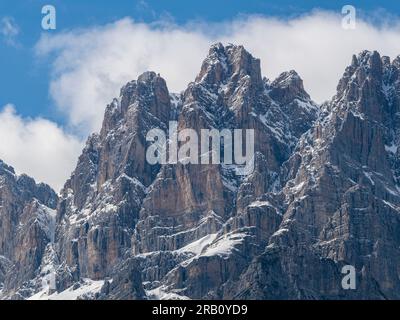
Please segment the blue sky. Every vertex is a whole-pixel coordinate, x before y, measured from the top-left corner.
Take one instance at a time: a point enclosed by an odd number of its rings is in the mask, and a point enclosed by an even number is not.
[[[0,17],[13,17],[20,30],[16,38],[17,46],[0,44],[0,68],[1,72],[0,89],[0,106],[10,103],[16,105],[19,113],[28,116],[43,115],[52,119],[62,122],[63,120],[54,108],[48,94],[49,70],[47,66],[47,62],[36,58],[32,48],[38,40],[43,31],[40,26],[41,20],[41,9],[44,4],[53,4],[57,10],[57,30],[48,32],[57,33],[79,27],[85,27],[105,24],[129,16],[137,21],[150,22],[164,18],[172,19],[176,24],[184,24],[190,21],[215,21],[228,20],[244,14],[258,14],[288,18],[302,14],[316,8],[321,8],[339,12],[342,6],[350,1],[317,1],[313,0],[304,1],[294,1],[284,0],[274,1],[250,0],[246,1],[232,0],[206,0],[198,1],[176,0],[150,0],[142,1],[122,0],[114,1],[70,0],[66,1],[10,0],[1,0],[0,5]],[[396,1],[377,1],[366,0],[362,1],[351,1],[353,5],[360,8],[362,14],[372,13],[377,9],[384,8],[390,13],[398,15],[400,11],[400,3]]]
[[[398,1],[355,0],[349,1],[281,0],[277,1],[245,0],[144,0],[140,1],[126,0],[107,1],[103,0],[0,0],[0,158],[14,167],[18,173],[27,173],[39,181],[47,182],[58,191],[74,168],[87,136],[100,128],[106,104],[118,95],[120,87],[144,71],[151,70],[162,73],[171,92],[183,91],[188,83],[194,79],[211,44],[215,42],[242,44],[255,56],[261,59],[262,74],[272,79],[284,71],[295,69],[303,79],[305,87],[315,101],[320,102],[331,98],[339,80],[352,55],[365,49],[378,51],[393,58],[400,53],[400,5]],[[49,4],[56,8],[57,30],[45,31],[41,28],[42,7]],[[353,31],[342,28],[342,6],[352,4],[357,9],[357,27]]]

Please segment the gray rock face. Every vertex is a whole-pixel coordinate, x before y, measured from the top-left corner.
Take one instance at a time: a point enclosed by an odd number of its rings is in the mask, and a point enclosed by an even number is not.
[[[13,168],[0,161],[0,275],[0,287],[11,296],[15,293],[15,298],[19,298],[21,294],[17,292],[19,288],[29,287],[29,281],[36,276],[39,267],[47,245],[54,239],[54,226],[55,210],[57,202],[57,197],[53,190],[48,186],[43,184],[36,184],[34,180],[25,175],[16,175]]]
[[[106,281],[102,288],[100,293],[96,298],[100,300],[142,300],[146,298],[146,295],[142,285],[141,276],[141,271],[136,260],[132,259],[128,259],[115,267],[115,275],[112,278],[112,282]]]
[[[116,99],[107,107],[103,127],[100,134],[90,137],[74,173],[63,189],[58,210],[56,240],[63,268],[69,269],[73,281],[82,277],[94,279],[102,279],[108,275],[113,267],[122,260],[131,247],[131,239],[147,188],[159,169],[148,164],[145,157],[146,142],[145,135],[152,128],[165,128],[170,111],[170,98],[164,80],[154,73],[149,72],[140,76],[138,80],[128,83],[121,91],[120,100]]]
[[[263,254],[253,261],[240,282],[240,298],[293,298],[333,299],[338,298],[395,299],[399,298],[399,218],[399,189],[397,168],[399,162],[398,143],[399,123],[398,88],[398,58],[391,63],[386,57],[381,58],[378,53],[365,51],[353,59],[339,83],[337,95],[325,107],[326,111],[307,134],[302,137],[293,156],[296,160],[289,159],[287,166],[301,158],[298,168],[289,175],[288,181],[282,191],[285,197],[285,211],[280,228],[271,238]],[[357,272],[357,290],[343,290],[341,286],[341,269],[343,265],[353,265]]]
[[[218,43],[211,48],[198,76],[183,94],[181,110],[178,119],[178,128],[194,128],[200,136],[200,129],[246,128],[256,130],[256,147],[255,171],[246,178],[237,177],[228,166],[220,165],[179,165],[162,167],[144,202],[136,228],[134,254],[144,255],[146,290],[171,290],[192,298],[217,298],[230,296],[222,289],[238,277],[268,238],[278,227],[281,220],[280,212],[268,201],[255,201],[278,183],[278,167],[288,158],[302,130],[281,110],[291,106],[305,116],[303,124],[308,121],[308,129],[317,116],[318,110],[305,92],[300,80],[292,86],[296,91],[291,98],[281,103],[271,98],[268,93],[285,85],[280,82],[275,85],[262,80],[259,62],[241,47],[232,45],[225,47]],[[236,244],[242,249],[234,249],[248,254],[230,254],[232,244]],[[175,258],[175,269],[167,268]],[[206,253],[209,246],[214,253]],[[160,274],[154,276],[155,267]],[[295,76],[290,73],[288,81]],[[166,267],[160,269],[159,264]],[[154,264],[148,263],[154,259]]]
[[[195,80],[179,95],[169,94],[165,81],[153,72],[147,72],[122,88],[120,97],[107,106],[101,132],[90,136],[75,169],[58,199],[52,191],[24,176],[17,177],[12,169],[2,164],[0,198],[2,202],[0,221],[0,298],[43,298],[67,292],[83,299],[345,299],[400,298],[399,266],[400,262],[400,58],[391,61],[375,52],[365,51],[354,57],[339,83],[336,94],[330,102],[317,106],[304,89],[302,80],[295,71],[284,72],[273,82],[261,77],[260,62],[241,46],[216,44],[212,46]],[[236,165],[216,164],[149,164],[146,160],[146,133],[154,127],[167,131],[170,121],[176,121],[179,129],[192,128],[201,136],[201,129],[253,129],[255,133],[254,170],[243,176],[235,175]],[[342,289],[342,268],[351,264],[356,270],[356,290]],[[54,222],[50,209],[58,207]],[[53,286],[44,285],[43,280],[55,282]]]

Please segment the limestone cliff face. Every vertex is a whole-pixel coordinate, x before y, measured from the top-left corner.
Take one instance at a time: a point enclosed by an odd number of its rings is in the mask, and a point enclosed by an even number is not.
[[[269,84],[267,80],[262,80],[259,60],[252,57],[243,47],[230,45],[225,47],[219,44],[212,46],[196,79],[183,94],[178,120],[178,128],[194,128],[200,137],[200,129],[231,129],[242,128],[255,130],[255,171],[245,178],[235,175],[232,167],[224,165],[175,165],[163,166],[145,198],[136,229],[134,252],[143,261],[145,273],[146,287],[150,292],[158,287],[167,288],[195,298],[215,298],[224,297],[223,286],[233,279],[237,278],[268,237],[279,225],[281,217],[275,207],[265,200],[257,203],[257,198],[279,185],[278,171],[280,166],[289,156],[302,131],[310,128],[318,113],[318,109],[304,91],[301,81],[295,73],[288,74],[288,82],[295,76],[297,83],[291,84],[292,97],[282,102],[273,99],[269,94],[272,90],[284,87],[282,83]],[[295,111],[289,116],[282,112],[282,108],[290,108],[289,104],[304,115],[303,128],[294,125]],[[227,243],[238,245],[241,249],[232,250],[232,254],[218,251]],[[176,267],[172,270],[167,267],[174,258]],[[207,254],[207,247],[214,248],[215,254]],[[162,263],[162,268],[148,262],[154,260],[156,264]],[[153,274],[157,268],[159,275]]]
[[[400,58],[391,61],[375,52],[365,51],[353,57],[337,87],[337,93],[330,102],[317,106],[304,89],[300,76],[294,71],[284,72],[273,81],[263,78],[259,61],[241,46],[216,44],[211,47],[194,81],[180,95],[169,93],[165,81],[154,72],[147,72],[123,87],[120,96],[107,106],[101,132],[90,136],[74,171],[57,200],[54,194],[43,186],[37,186],[27,177],[18,177],[9,169],[4,169],[5,184],[0,194],[2,200],[0,246],[0,280],[3,297],[51,297],[67,290],[87,299],[143,299],[166,298],[227,299],[309,299],[400,298],[399,270],[400,222]],[[201,129],[253,129],[255,134],[254,168],[245,175],[236,175],[238,166],[234,164],[151,164],[145,159],[149,143],[145,135],[152,129],[168,130],[170,121],[176,121],[178,129],[193,128],[201,137]],[[341,267],[352,264],[357,270],[357,290],[342,290]],[[58,206],[55,222],[49,210]],[[51,288],[42,284],[43,280],[55,282]]]
[[[102,279],[110,274],[114,265],[122,261],[131,246],[131,239],[146,191],[159,169],[148,164],[145,157],[146,141],[145,135],[152,128],[166,128],[171,107],[169,94],[164,80],[151,71],[140,76],[137,81],[130,82],[122,89],[120,98],[114,100],[107,108],[101,134],[91,136],[79,160],[77,168],[63,189],[58,208],[56,240],[63,268],[68,269],[74,281],[82,277],[94,279]]]
[[[38,268],[39,268],[47,246],[54,240],[54,226],[55,210],[57,202],[57,197],[53,190],[48,186],[44,184],[36,184],[34,180],[25,175],[18,176],[15,172],[13,168],[0,161],[0,275],[0,286],[11,295],[21,287],[26,286],[29,281],[36,276]],[[18,294],[14,298],[18,299],[24,297]]]
[[[399,109],[397,100],[399,73],[398,58],[391,63],[387,57],[380,57],[378,53],[365,51],[353,59],[339,83],[337,95],[325,107],[326,111],[316,123],[310,132],[303,136],[287,166],[300,159],[300,163],[281,192],[285,198],[285,211],[280,228],[270,239],[264,253],[252,263],[241,282],[240,296],[250,298],[392,298],[399,298],[399,234],[400,222],[399,209],[400,191],[398,180],[399,155],[398,151]],[[344,291],[341,287],[341,269],[344,264],[356,267],[358,290]]]

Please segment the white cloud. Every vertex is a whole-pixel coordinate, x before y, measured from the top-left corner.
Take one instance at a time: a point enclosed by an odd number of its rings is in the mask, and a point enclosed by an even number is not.
[[[76,138],[67,134],[53,122],[41,118],[29,119],[25,119],[16,114],[14,106],[6,104],[0,112],[0,135],[1,139],[0,148],[0,159],[13,166],[18,173],[26,173],[34,178],[38,181],[48,183],[58,192],[73,170],[82,148],[82,143]]]
[[[17,44],[16,38],[20,32],[19,27],[15,21],[14,18],[10,17],[3,17],[0,22],[0,33],[3,37],[6,44],[14,46],[18,45]]]
[[[36,51],[40,57],[49,55],[54,58],[52,66],[53,78],[50,88],[50,93],[59,109],[66,114],[71,125],[85,134],[99,129],[102,119],[105,106],[114,96],[118,95],[120,87],[143,72],[149,70],[159,72],[166,80],[171,91],[182,91],[196,75],[211,43],[218,41],[242,44],[256,57],[261,58],[263,74],[272,79],[287,69],[295,69],[301,75],[310,94],[318,102],[328,99],[334,94],[337,83],[353,54],[365,49],[378,50],[383,54],[393,57],[400,53],[400,30],[398,21],[394,21],[391,26],[376,27],[358,19],[356,30],[344,30],[341,26],[341,15],[325,12],[317,11],[307,15],[290,20],[282,20],[259,16],[252,16],[218,24],[192,23],[185,26],[179,26],[164,22],[157,25],[148,25],[135,22],[128,18],[103,26],[77,30],[55,35],[44,35],[36,46]]]

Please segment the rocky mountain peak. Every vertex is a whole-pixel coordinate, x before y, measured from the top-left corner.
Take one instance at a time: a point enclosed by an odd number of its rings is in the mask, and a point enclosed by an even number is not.
[[[52,226],[54,226],[55,210],[58,200],[56,193],[46,184],[36,184],[34,179],[24,174],[18,176],[12,167],[0,160],[0,280],[0,290],[3,286],[11,296],[15,289],[23,286],[28,285],[29,281],[35,277],[46,247],[54,237]]]
[[[292,101],[296,98],[303,100],[308,100],[311,98],[305,90],[303,85],[303,81],[295,70],[289,70],[291,71],[281,73],[272,83],[270,86],[270,91],[269,93],[272,99],[279,101],[281,103],[286,104]]]
[[[224,47],[220,42],[211,46],[208,56],[203,62],[200,72],[196,79],[196,82],[205,82],[211,85],[219,85],[230,81],[237,82],[244,77],[250,77],[252,81],[255,85],[259,85],[262,83],[260,63],[260,60],[255,58],[241,46],[230,44]]]
[[[161,77],[158,75],[153,71],[147,71],[138,76],[137,82],[142,82],[147,84],[151,83],[156,79]]]
[[[48,185],[44,183],[36,183],[34,179],[25,174],[16,175],[15,169],[11,166],[0,160],[0,181],[3,181],[3,190],[10,190],[10,192],[20,192],[23,199],[28,199],[35,198],[43,204],[49,207],[55,209],[57,202],[57,196],[53,189]],[[1,199],[2,194],[0,194]]]
[[[394,60],[393,58],[392,65],[395,66],[396,68],[400,68],[400,55],[398,55]]]
[[[4,162],[1,159],[0,162],[0,175],[7,174],[5,173],[9,174],[12,173],[10,174],[15,174],[15,172],[14,168],[8,165]]]
[[[341,78],[337,87],[337,94],[333,100],[345,100],[348,102],[357,102],[361,97],[362,93],[368,91],[369,86],[374,86],[374,89],[381,87],[383,74],[383,64],[388,63],[387,57],[381,57],[377,51],[369,51],[365,50],[356,55],[358,56],[353,55],[351,63],[345,70],[343,77]],[[371,90],[375,95],[376,90]]]
[[[120,98],[121,109],[123,113],[132,105],[140,109],[144,109],[151,113],[162,121],[167,121],[168,119],[170,107],[170,98],[168,89],[165,80],[160,75],[153,72],[145,72],[139,76],[138,79],[130,82],[122,88]]]
[[[351,111],[379,122],[387,123],[399,111],[399,104],[397,92],[399,87],[399,59],[397,58],[390,62],[390,58],[386,56],[382,56],[377,52],[364,50],[356,56],[354,55],[351,63],[346,69],[343,76],[340,80],[337,87],[337,92],[332,101],[333,105],[337,107],[335,112],[342,114]]]
[[[149,71],[142,74],[135,80],[129,82],[121,89],[119,99],[116,98],[107,106],[101,132],[101,135],[104,136],[117,127],[120,121],[125,121],[129,118],[136,117],[141,113],[146,113],[148,116],[156,118],[165,124],[168,122],[171,109],[171,101],[169,92],[165,80],[157,73]],[[137,125],[138,121],[128,122],[132,125]]]

